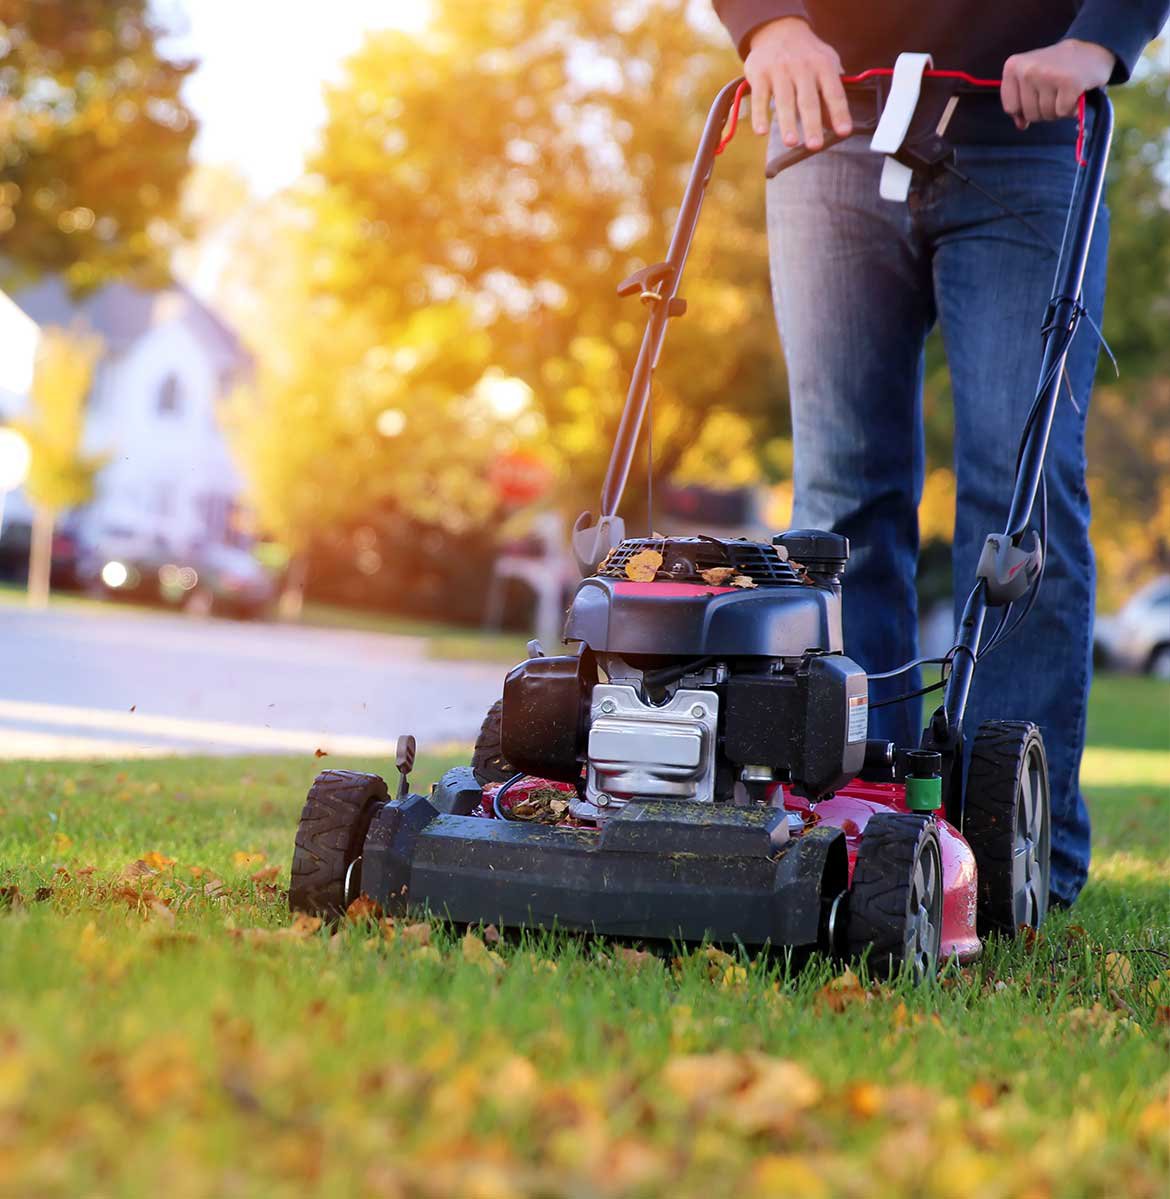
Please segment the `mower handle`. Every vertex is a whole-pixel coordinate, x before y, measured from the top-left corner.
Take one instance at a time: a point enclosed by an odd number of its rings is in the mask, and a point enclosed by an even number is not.
[[[860,119],[854,118],[852,132],[843,138],[831,129],[826,129],[822,146],[815,150],[803,145],[782,152],[769,160],[765,170],[766,179],[771,179],[787,168],[824,150],[856,136],[874,133],[889,93],[894,72],[892,68],[872,68],[856,74],[841,76],[847,100],[872,98],[875,104]],[[929,128],[935,129],[955,97],[966,94],[987,94],[1000,88],[1002,80],[977,77],[962,71],[926,69],[922,74],[921,102]]]

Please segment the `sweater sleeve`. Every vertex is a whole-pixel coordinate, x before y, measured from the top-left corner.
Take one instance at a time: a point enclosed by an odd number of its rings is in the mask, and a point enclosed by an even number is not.
[[[788,17],[799,17],[809,22],[809,17],[803,0],[714,0],[715,10],[728,31],[741,57],[746,58],[750,45],[751,35],[761,26],[773,20]]]
[[[1158,35],[1170,14],[1170,0],[1086,0],[1065,36],[1100,45],[1113,52],[1117,61],[1110,82],[1114,84],[1127,82],[1143,50]],[[745,4],[751,0],[738,0]]]

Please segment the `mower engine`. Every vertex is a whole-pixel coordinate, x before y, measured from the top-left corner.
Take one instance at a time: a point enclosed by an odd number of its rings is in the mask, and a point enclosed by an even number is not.
[[[700,803],[781,804],[779,783],[814,801],[834,791],[855,777],[864,764],[867,729],[867,679],[863,669],[842,654],[840,574],[848,558],[848,540],[836,534],[804,530],[781,534],[772,544],[708,537],[627,539],[581,584],[568,615],[565,640],[578,646],[575,655],[531,658],[510,672],[504,687],[501,740],[504,757],[517,772],[578,784],[579,794],[569,810],[579,820],[601,823],[631,800],[673,800]]]

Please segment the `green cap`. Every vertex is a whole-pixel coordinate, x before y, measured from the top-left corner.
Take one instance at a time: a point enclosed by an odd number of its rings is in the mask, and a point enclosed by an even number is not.
[[[942,807],[941,790],[941,777],[937,776],[922,778],[907,776],[905,783],[905,795],[908,808],[913,811],[935,811]]]

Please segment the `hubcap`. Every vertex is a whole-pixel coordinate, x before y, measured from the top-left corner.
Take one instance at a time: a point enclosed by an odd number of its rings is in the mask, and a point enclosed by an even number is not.
[[[1043,920],[1048,906],[1050,841],[1048,780],[1038,751],[1031,747],[1024,762],[1017,786],[1016,821],[1012,868],[1014,917],[1016,925],[1038,928]]]
[[[908,964],[916,980],[922,980],[932,975],[938,954],[941,934],[941,866],[937,844],[932,840],[924,843],[916,860],[911,882],[903,960]]]

